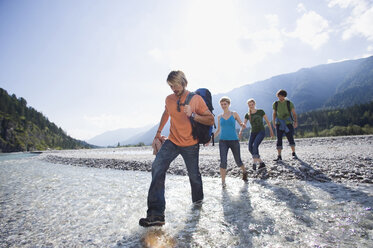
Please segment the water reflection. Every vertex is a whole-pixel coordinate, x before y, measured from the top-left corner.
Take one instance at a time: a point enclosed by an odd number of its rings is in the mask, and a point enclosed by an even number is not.
[[[233,196],[229,193],[228,189],[222,189],[221,193],[222,195],[222,202],[224,217],[224,221],[223,225],[224,227],[223,232],[228,232],[230,237],[227,245],[237,247],[252,247],[251,234],[249,228],[253,223],[252,210],[251,203],[248,188],[248,183],[245,183],[240,190],[238,196]]]
[[[307,181],[251,180],[247,185],[239,179],[227,177],[227,190],[221,190],[220,178],[204,178],[205,199],[201,208],[191,203],[188,177],[167,175],[166,186],[166,225],[161,228],[143,228],[138,225],[138,221],[146,211],[147,193],[151,177],[150,173],[101,169],[53,164],[40,161],[36,156],[15,160],[7,159],[0,161],[0,247],[147,247],[155,246],[164,247],[349,247],[371,247],[373,224],[372,208],[373,204],[373,189],[371,185],[353,185]]]

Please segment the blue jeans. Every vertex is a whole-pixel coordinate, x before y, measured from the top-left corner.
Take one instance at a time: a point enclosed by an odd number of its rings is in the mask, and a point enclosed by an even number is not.
[[[232,152],[236,163],[238,167],[241,167],[243,164],[240,154],[240,144],[238,140],[219,140],[220,161],[220,168],[226,169],[227,167],[227,157],[229,148],[230,148]]]
[[[152,181],[149,189],[147,205],[148,204],[147,216],[164,216],[165,206],[165,176],[171,162],[180,154],[184,160],[187,168],[190,184],[191,185],[192,201],[195,202],[203,199],[204,195],[203,194],[202,178],[199,169],[199,144],[193,145],[194,146],[181,147],[176,145],[169,140],[166,140],[157,154],[152,166]]]
[[[294,128],[292,124],[287,124],[287,126],[289,130],[290,131],[286,133],[284,130],[280,130],[279,127],[278,123],[276,126],[277,138],[277,142],[276,147],[277,145],[277,149],[283,149],[283,144],[282,140],[284,133],[286,136],[290,146],[293,147],[295,146],[294,135]]]
[[[251,132],[249,142],[248,144],[248,148],[250,152],[251,153],[253,158],[260,158],[259,151],[259,146],[263,140],[265,136],[265,132],[264,130],[256,133]]]

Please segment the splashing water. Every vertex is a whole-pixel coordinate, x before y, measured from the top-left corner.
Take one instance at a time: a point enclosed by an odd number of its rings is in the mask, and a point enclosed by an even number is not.
[[[345,184],[312,182],[306,181],[250,180],[248,184],[237,178],[227,178],[227,188],[222,190],[219,178],[203,177],[205,198],[202,207],[192,205],[188,177],[167,175],[166,182],[166,224],[162,227],[143,228],[138,225],[138,220],[146,215],[147,194],[152,174],[145,172],[123,171],[108,169],[100,169],[53,164],[41,161],[37,156],[17,154],[0,156],[0,247],[69,247],[73,246],[84,247],[372,247],[373,233],[373,189],[371,184]]]

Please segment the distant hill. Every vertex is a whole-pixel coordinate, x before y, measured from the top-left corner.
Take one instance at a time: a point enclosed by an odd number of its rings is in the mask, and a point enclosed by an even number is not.
[[[276,76],[266,80],[246,85],[223,94],[213,95],[213,101],[216,113],[221,112],[219,100],[223,95],[229,96],[232,100],[231,109],[237,111],[242,118],[248,109],[246,102],[249,98],[254,98],[257,103],[257,108],[262,108],[271,119],[273,102],[277,100],[275,93],[280,89],[285,89],[288,93],[288,98],[295,103],[296,113],[302,113],[313,110],[319,109],[342,108],[368,102],[373,100],[373,56],[366,58],[316,66],[311,68],[302,69],[297,72]]]
[[[354,135],[373,134],[373,101],[367,103],[354,105],[346,108],[341,108],[318,110],[306,112],[299,115],[298,118],[300,124],[296,130],[296,137],[332,136],[349,135]]]
[[[373,100],[373,56],[366,58],[316,66],[311,68],[305,68],[293,73],[279,75],[266,80],[260,81],[240,87],[226,93],[213,95],[214,113],[216,117],[221,111],[219,100],[222,96],[228,96],[232,99],[231,110],[237,111],[242,119],[248,109],[246,102],[249,98],[254,98],[257,103],[257,108],[263,109],[271,120],[272,118],[272,103],[277,100],[275,94],[280,89],[285,89],[288,93],[288,98],[294,102],[297,113],[302,113],[314,110],[325,109],[344,108],[358,104],[366,103]],[[152,143],[158,124],[150,130],[142,135],[139,135],[136,140],[131,140],[135,144],[142,142],[148,145]],[[169,126],[166,126],[162,134],[168,135]]]
[[[149,125],[144,127],[138,128],[127,128],[119,129],[111,131],[108,131],[94,137],[86,141],[89,143],[98,146],[117,146],[118,142],[121,144],[132,144],[129,142],[131,137],[135,137],[140,134],[143,133],[153,126]]]
[[[0,152],[9,152],[28,151],[52,149],[68,149],[89,148],[94,147],[86,142],[74,139],[66,134],[63,130],[50,121],[41,113],[31,107],[27,107],[27,101],[22,97],[18,99],[14,93],[11,97],[4,89],[0,88]]]

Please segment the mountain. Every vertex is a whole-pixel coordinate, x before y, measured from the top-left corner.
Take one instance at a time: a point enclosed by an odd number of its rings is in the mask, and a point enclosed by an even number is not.
[[[134,136],[136,136],[139,134],[143,133],[148,130],[152,127],[152,125],[148,125],[140,128],[124,128],[105,132],[90,139],[87,142],[94,145],[99,146],[117,146],[118,142],[121,144],[130,144],[123,140],[127,140]]]
[[[0,152],[11,152],[28,151],[52,149],[68,149],[91,148],[95,147],[85,142],[74,139],[66,134],[63,130],[50,121],[41,113],[31,107],[27,107],[27,101],[23,98],[17,98],[14,93],[11,97],[5,89],[0,88]]]
[[[373,56],[366,58],[316,66],[316,67],[301,69],[294,73],[285,74],[273,77],[269,79],[246,85],[223,94],[213,95],[213,101],[215,108],[215,113],[220,113],[219,99],[224,95],[229,96],[232,100],[231,109],[237,111],[242,119],[248,108],[246,102],[249,98],[254,98],[257,104],[257,108],[262,108],[271,120],[272,112],[272,103],[277,100],[275,94],[280,89],[285,89],[288,93],[288,98],[294,102],[297,113],[301,113],[317,109],[349,107],[356,104],[365,103],[373,100]]]
[[[159,126],[159,122],[158,124],[154,126],[148,130],[129,139],[124,141],[120,144],[125,144],[134,145],[138,144],[141,142],[142,142],[147,145],[153,144],[152,143],[152,142],[157,131]],[[162,135],[167,136],[169,135],[170,124],[169,120],[164,127],[162,131]]]
[[[340,108],[344,108],[358,104],[369,102],[373,100],[373,55],[371,57],[328,64],[316,66],[311,68],[303,68],[296,72],[275,76],[271,78],[242,86],[226,93],[220,94],[216,94],[212,96],[215,117],[222,112],[220,107],[219,100],[222,96],[229,96],[231,99],[231,110],[237,111],[242,120],[248,109],[247,100],[251,98],[255,98],[257,107],[263,109],[271,121],[272,117],[272,103],[277,100],[276,93],[279,89],[285,89],[288,93],[288,99],[294,102],[297,113],[302,113],[314,110]],[[151,144],[158,127],[158,124],[147,132],[132,141],[135,144],[142,142],[146,144]],[[163,135],[168,135],[169,125],[163,129]]]

